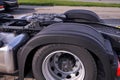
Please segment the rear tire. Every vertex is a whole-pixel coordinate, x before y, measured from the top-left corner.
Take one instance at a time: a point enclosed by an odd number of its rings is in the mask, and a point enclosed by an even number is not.
[[[76,46],[72,45],[62,44],[51,44],[53,45],[48,45],[43,47],[43,48],[38,49],[38,50],[35,55],[33,59],[32,66],[34,76],[36,80],[61,80],[65,79],[70,80],[96,80],[97,74],[97,70],[95,62],[93,58],[87,50],[81,47]]]

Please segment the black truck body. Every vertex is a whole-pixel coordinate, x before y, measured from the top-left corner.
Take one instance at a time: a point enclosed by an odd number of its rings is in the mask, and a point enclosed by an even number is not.
[[[0,11],[3,11],[4,10],[3,1],[4,0],[1,0],[0,3]]]
[[[14,10],[18,8],[18,1],[16,0],[0,0],[0,11],[6,10],[7,11]]]
[[[15,19],[10,16],[6,15],[6,16],[0,18],[0,53],[0,69],[1,75],[17,75],[19,78],[19,80],[23,80],[27,75],[31,73],[33,78],[37,80],[115,80],[119,79],[120,73],[120,61],[119,63],[120,55],[120,29],[117,27],[107,25],[94,13],[90,11],[84,10],[70,10],[63,14],[34,14],[30,16],[25,16],[20,19]]]

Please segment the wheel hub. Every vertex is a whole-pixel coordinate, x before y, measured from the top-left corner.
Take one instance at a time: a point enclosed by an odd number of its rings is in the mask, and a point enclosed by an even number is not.
[[[47,56],[45,61],[46,63],[43,62],[43,71],[45,72],[45,70],[48,74],[48,76],[45,74],[44,75],[46,78],[46,80],[50,80],[51,77],[51,80],[57,80],[55,79],[60,80],[83,80],[85,75],[85,70],[83,65],[79,58],[72,53],[71,53],[67,51],[56,51]],[[44,68],[46,66],[48,67]],[[49,75],[50,78],[48,78]]]
[[[58,68],[63,71],[66,72],[68,72],[72,71],[75,64],[75,60],[74,57],[70,56],[72,55],[67,54],[63,54],[59,57],[58,58]]]

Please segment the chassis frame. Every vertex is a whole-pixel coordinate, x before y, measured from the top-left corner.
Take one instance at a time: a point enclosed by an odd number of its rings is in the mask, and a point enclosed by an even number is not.
[[[98,66],[101,71],[103,72],[99,75],[105,77],[102,79],[107,80],[114,80],[114,79],[119,77],[120,75],[120,67],[118,61],[119,63],[120,39],[120,29],[116,27],[107,25],[104,23],[100,22],[88,21],[84,21],[72,19],[67,19],[64,15],[60,16],[51,14],[47,16],[54,16],[60,19],[60,20],[55,21],[49,20],[45,21],[42,19],[36,21],[30,20],[30,21],[23,18],[21,19],[14,19],[10,16],[11,17],[4,17],[0,19],[0,30],[1,32],[14,33],[17,35],[23,33],[29,35],[29,38],[25,44],[22,44],[17,51],[14,52],[16,53],[15,57],[14,57],[17,62],[16,67],[17,65],[15,72],[13,73],[0,73],[2,74],[17,75],[15,74],[19,72],[19,80],[23,80],[26,75],[30,72],[31,68],[31,66],[27,64],[31,64],[32,63],[28,61],[31,61],[33,58],[34,54],[31,54],[35,51],[40,47],[44,46],[48,44],[69,44],[74,45],[81,46],[81,45],[88,49],[92,54],[93,52],[93,56],[95,56],[100,59],[99,60],[98,62],[99,64]],[[90,43],[95,46],[92,47],[86,43],[82,44],[82,42],[83,37],[79,37],[79,38],[75,35],[67,35],[67,37],[63,34],[65,33],[61,31],[61,34],[54,34],[58,32],[55,32],[50,34],[43,31],[42,30],[47,27],[52,26],[53,28],[57,27],[55,31],[59,30],[60,25],[73,25],[69,28],[71,28],[75,26],[79,26],[79,24],[84,24],[89,26],[87,26],[82,27],[83,31],[87,29],[88,31],[93,29],[94,31],[92,32],[97,33],[95,32],[99,33],[98,35],[102,35],[103,39],[99,37],[97,37],[97,35],[92,35],[99,39],[94,39],[95,43],[91,43],[91,41],[86,39],[89,39],[87,38],[85,38],[83,39],[87,41],[85,42],[90,42]],[[48,31],[49,33],[49,28],[45,31]],[[63,42],[62,37],[64,37],[64,41]],[[55,39],[57,41],[52,41]],[[90,40],[91,38],[89,37],[88,35],[89,38]],[[42,16],[44,16],[43,13]],[[105,76],[103,75],[104,73],[105,75]],[[95,49],[96,46],[96,51]],[[81,42],[79,42],[80,40]],[[45,15],[46,17],[46,14]],[[103,42],[105,43],[102,43]]]

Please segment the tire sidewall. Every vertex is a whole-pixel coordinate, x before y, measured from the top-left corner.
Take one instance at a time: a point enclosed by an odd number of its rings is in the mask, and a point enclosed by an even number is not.
[[[46,80],[43,75],[42,70],[42,65],[45,58],[51,53],[55,51],[63,50],[66,51],[73,53],[80,59],[84,66],[85,70],[85,76],[84,80],[96,80],[97,72],[97,71],[94,59],[92,57],[89,52],[85,49],[77,46],[71,45],[61,44],[58,44],[54,45],[48,45],[40,49],[39,48],[35,55],[33,61],[33,65],[32,63],[34,78],[35,76],[36,80]]]

